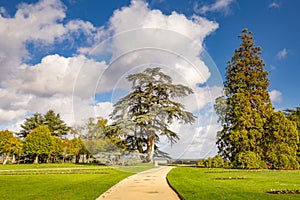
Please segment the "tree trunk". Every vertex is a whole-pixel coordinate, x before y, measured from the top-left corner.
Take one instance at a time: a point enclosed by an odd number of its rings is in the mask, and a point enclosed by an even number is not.
[[[82,163],[85,163],[85,156],[83,154],[82,159]]]
[[[36,155],[35,159],[34,160],[33,164],[38,164],[39,155]]]
[[[79,154],[75,156],[75,163],[78,164],[80,159],[80,154]]]
[[[5,158],[3,162],[3,164],[4,166],[7,162],[9,158],[10,153],[7,153]]]
[[[147,162],[151,162],[153,161],[154,147],[155,143],[154,138],[154,136],[150,136],[152,137],[148,138],[147,145]]]
[[[14,165],[16,161],[16,159],[15,154],[13,154],[12,159],[11,163],[12,162]]]
[[[49,157],[48,155],[45,162],[48,164],[49,162]]]

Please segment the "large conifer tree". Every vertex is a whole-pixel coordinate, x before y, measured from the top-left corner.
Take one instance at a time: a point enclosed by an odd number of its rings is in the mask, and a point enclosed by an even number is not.
[[[147,153],[147,161],[152,161],[152,156],[156,147],[155,144],[159,141],[159,137],[163,135],[167,137],[171,143],[175,142],[179,139],[178,135],[169,128],[170,124],[177,120],[183,123],[193,123],[195,120],[195,116],[191,113],[184,110],[184,106],[180,103],[175,101],[174,99],[186,96],[193,93],[192,89],[186,86],[179,84],[172,84],[172,78],[160,71],[160,68],[148,68],[141,73],[132,74],[127,77],[128,81],[132,82],[132,91],[126,96],[122,98],[114,105],[114,109],[111,116],[114,121],[111,127],[113,131],[111,133],[117,134],[117,137],[124,138],[131,150],[137,150],[141,153]]]
[[[239,36],[242,41],[239,48],[235,50],[232,59],[227,65],[224,86],[225,97],[220,97],[216,99],[215,109],[220,121],[222,125],[222,129],[217,136],[217,146],[222,157],[234,161],[235,166],[250,168],[266,167],[275,168],[298,168],[298,164],[296,154],[298,148],[297,144],[299,140],[296,124],[291,122],[284,116],[282,112],[275,112],[271,102],[268,90],[269,83],[268,74],[264,69],[265,64],[260,56],[261,52],[261,48],[254,45],[253,34],[245,28]],[[248,163],[249,159],[253,162]]]
[[[223,111],[222,122],[223,129],[219,132],[217,144],[221,155],[227,159],[234,160],[239,153],[252,152],[256,153],[259,157],[263,156],[262,153],[261,142],[264,136],[264,127],[268,119],[273,112],[273,108],[268,91],[269,81],[267,77],[268,73],[264,70],[265,62],[260,58],[261,48],[254,45],[253,37],[252,33],[245,28],[239,36],[242,41],[239,48],[235,50],[231,61],[227,63],[226,74],[224,85],[225,99],[225,110]]]

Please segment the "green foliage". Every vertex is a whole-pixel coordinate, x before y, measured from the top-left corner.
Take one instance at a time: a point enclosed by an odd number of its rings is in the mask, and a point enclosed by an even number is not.
[[[54,114],[56,113],[52,110],[49,110],[44,116],[44,124],[42,125],[46,125],[49,129],[52,135],[56,136],[60,136],[68,134],[66,133],[70,130],[70,126],[69,128],[62,119],[61,120],[60,114]]]
[[[172,144],[179,139],[177,134],[169,129],[169,125],[178,120],[183,123],[194,123],[195,117],[192,113],[185,111],[183,105],[173,100],[176,98],[181,98],[193,93],[191,89],[185,86],[178,84],[172,84],[172,78],[160,71],[160,68],[148,68],[142,72],[130,75],[126,79],[132,83],[132,91],[126,96],[122,98],[114,105],[114,109],[111,116],[114,121],[110,128],[110,132],[108,135],[112,138],[125,138],[125,140],[128,144],[127,146],[133,150],[137,150],[141,153],[148,153],[148,159],[152,159],[152,155],[156,147],[155,143],[159,141],[159,137],[163,135],[167,137]]]
[[[83,140],[80,138],[76,137],[72,139],[73,140],[68,141],[68,150],[69,154],[74,155],[75,157],[75,163],[79,163],[80,156],[81,154],[85,154],[89,153],[84,144]]]
[[[297,128],[298,132],[298,136],[300,133],[300,107],[296,107],[296,109],[295,110],[291,109],[288,109],[284,111],[285,114],[288,119],[296,123]],[[298,158],[297,157],[299,164],[300,162],[300,142],[298,142],[298,147],[297,156]]]
[[[264,126],[268,117],[273,111],[273,107],[271,103],[267,89],[269,85],[269,81],[267,77],[267,73],[264,69],[265,64],[260,57],[261,52],[261,48],[254,46],[253,34],[245,28],[239,37],[242,41],[239,49],[236,49],[231,60],[227,65],[224,86],[225,97],[218,98],[215,106],[216,110],[220,117],[219,119],[222,123],[223,129],[218,134],[218,138],[217,143],[220,155],[227,159],[233,160],[239,152],[252,151],[259,154],[262,154],[262,149],[260,148],[260,144],[264,131]]]
[[[4,160],[3,164],[6,164],[10,155],[12,154],[13,155],[17,154],[17,155],[21,153],[23,148],[23,144],[20,139],[15,137],[12,132],[11,132],[7,130],[1,130],[0,133],[0,155],[2,154],[6,154],[5,160]]]
[[[265,167],[264,162],[268,167],[277,168],[284,168],[288,166],[291,168],[298,168],[296,155],[297,145],[299,141],[297,132],[294,125],[280,112],[275,112],[270,99],[268,91],[269,81],[267,77],[268,73],[264,69],[265,64],[260,57],[261,52],[261,48],[254,45],[253,34],[245,28],[239,37],[242,41],[239,48],[235,50],[232,59],[227,65],[224,86],[225,96],[216,99],[215,108],[222,126],[222,130],[217,133],[217,145],[219,150],[219,154],[224,158],[235,162],[236,167],[249,168],[254,168]],[[296,119],[295,111],[289,118]]]
[[[43,116],[39,113],[34,113],[32,117],[26,118],[23,124],[21,124],[21,129],[19,135],[24,138],[32,131],[36,128],[42,125],[44,125],[44,120]]]
[[[216,155],[215,157],[202,160],[198,162],[198,165],[202,166],[200,165],[202,165],[207,168],[220,168],[225,166],[225,164],[224,160],[220,155]]]
[[[33,162],[37,163],[38,161],[38,157],[41,155],[49,155],[53,149],[53,137],[52,137],[49,129],[45,126],[40,126],[36,128],[33,131],[27,135],[24,142],[24,147],[25,153],[27,153],[29,155],[35,156],[35,161]]]
[[[6,153],[10,151],[6,148],[5,144],[6,145],[10,139],[11,138],[13,137],[13,133],[7,130],[1,130],[0,133],[0,154]]]
[[[19,134],[20,136],[24,138],[34,129],[40,126],[47,126],[49,129],[52,135],[56,136],[60,136],[60,137],[66,134],[71,129],[64,122],[60,117],[60,114],[55,114],[54,110],[49,110],[46,114],[42,115],[39,113],[34,113],[32,117],[26,118],[24,122],[21,126],[21,130]]]
[[[292,168],[296,169],[300,167],[297,162],[296,151],[298,147],[299,139],[298,134],[295,123],[292,122],[285,117],[283,113],[279,111],[280,112],[274,112],[270,119],[267,127],[268,131],[265,137],[263,145],[265,154],[265,158],[268,165],[273,168]]]
[[[297,126],[297,129],[300,133],[300,107],[296,107],[296,109],[295,110],[291,109],[288,109],[284,111],[285,114],[288,119],[295,122]]]
[[[63,155],[64,149],[65,148],[64,141],[60,138],[53,136],[52,135],[53,141],[53,147],[51,152],[52,160],[53,158],[52,162],[56,162],[59,158],[59,157]]]
[[[107,119],[99,118],[96,120],[93,118],[89,118],[85,124],[81,128],[80,126],[82,140],[85,146],[92,155],[94,155],[105,152],[112,152],[117,150],[116,146],[112,140],[106,137],[106,133],[108,128],[107,122],[109,121]]]
[[[235,163],[236,161],[236,166],[243,169],[254,169],[267,168],[266,164],[262,160],[260,156],[256,153],[251,151],[246,151],[248,152],[241,152],[236,155],[237,157]]]

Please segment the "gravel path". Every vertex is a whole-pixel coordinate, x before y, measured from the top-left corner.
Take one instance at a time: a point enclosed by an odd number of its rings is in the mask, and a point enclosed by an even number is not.
[[[120,182],[101,195],[97,200],[157,200],[155,199],[162,200],[181,200],[178,196],[170,187],[167,182],[166,177],[168,173],[172,168],[168,166],[161,167],[152,169],[136,174],[125,179]]]

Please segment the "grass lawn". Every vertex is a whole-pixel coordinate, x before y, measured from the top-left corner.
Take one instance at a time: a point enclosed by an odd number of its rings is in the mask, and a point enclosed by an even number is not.
[[[251,171],[241,170],[215,169],[208,169],[188,167],[179,167],[172,170],[167,177],[169,182],[174,189],[186,200],[203,199],[271,199],[300,199],[300,194],[268,194],[272,190],[293,190],[300,189],[300,170],[284,170],[280,171],[272,170],[255,170]]]
[[[31,165],[21,164],[19,165],[8,165],[0,166],[0,199],[10,200],[21,199],[29,200],[30,199],[39,200],[58,199],[56,200],[65,199],[79,200],[86,199],[96,199],[97,197],[119,181],[133,174],[154,167],[149,165],[135,166],[120,169],[96,165],[86,165],[64,164],[49,164]]]

